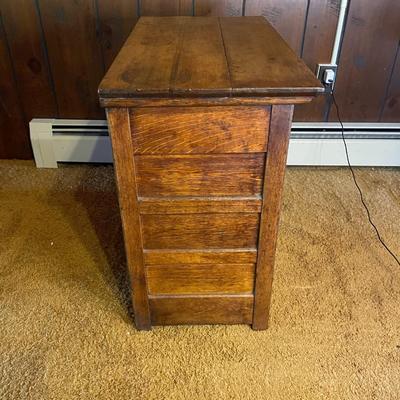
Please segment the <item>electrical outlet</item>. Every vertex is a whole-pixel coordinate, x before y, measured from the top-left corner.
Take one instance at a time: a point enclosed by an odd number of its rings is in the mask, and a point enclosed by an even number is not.
[[[334,86],[336,81],[337,69],[337,65],[335,64],[318,64],[317,73],[317,77],[324,85],[327,89],[328,90],[332,90]]]

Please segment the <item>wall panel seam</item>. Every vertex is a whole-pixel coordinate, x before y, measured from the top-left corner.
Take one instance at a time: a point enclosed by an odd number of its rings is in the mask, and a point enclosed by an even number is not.
[[[22,105],[20,94],[18,89],[17,80],[14,64],[11,52],[7,34],[3,20],[2,14],[0,12],[0,30],[2,30],[6,47],[10,65],[12,70],[13,82],[14,87],[15,87],[18,100],[18,106],[21,112],[24,122],[26,123],[28,122],[26,116],[24,109]]]
[[[384,94],[383,100],[381,103],[381,107],[379,115],[379,122],[381,122],[385,108],[390,88],[393,78],[396,65],[398,57],[399,57],[400,43],[400,39],[396,50],[394,59],[392,64],[391,69],[389,76],[388,82],[387,82]]]
[[[300,48],[300,56],[302,59],[303,55],[304,47],[306,34],[307,30],[309,13],[310,9],[310,4],[311,0],[307,0],[306,12],[305,16],[303,33],[302,34],[302,42]]]
[[[103,37],[101,27],[101,22],[100,18],[98,0],[93,0],[93,5],[95,13],[96,21],[95,25],[96,33],[96,38],[101,50],[101,57],[102,63],[103,73],[104,75],[106,71],[106,67],[104,52],[104,47],[102,44]]]
[[[348,0],[347,10],[346,11],[344,19],[344,26],[340,41],[338,54],[337,61],[337,70],[335,80],[337,85],[337,80],[338,74],[340,71],[340,60],[342,56],[343,44],[345,38],[348,25],[349,21],[349,17],[352,3],[352,0]],[[330,94],[327,104],[327,108],[324,122],[328,122],[330,118],[330,114],[332,109],[333,100],[332,102],[332,97]]]
[[[48,74],[49,79],[55,105],[56,109],[56,117],[60,117],[59,110],[57,95],[54,82],[52,70],[50,66],[49,58],[48,53],[47,42],[45,36],[42,22],[42,18],[40,9],[39,0],[34,0],[36,12],[38,17],[40,28],[41,43],[43,52],[44,59],[46,63],[46,67]]]

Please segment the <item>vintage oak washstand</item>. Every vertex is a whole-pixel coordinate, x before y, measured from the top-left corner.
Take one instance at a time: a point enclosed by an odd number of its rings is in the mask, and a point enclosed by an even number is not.
[[[152,325],[181,324],[251,324],[254,329],[267,329],[278,225],[288,145],[294,104],[305,103],[323,89],[315,77],[263,17],[142,17],[139,21],[102,82],[99,91],[102,106],[106,107],[112,143],[127,257],[132,285],[132,297],[137,329],[150,329]]]

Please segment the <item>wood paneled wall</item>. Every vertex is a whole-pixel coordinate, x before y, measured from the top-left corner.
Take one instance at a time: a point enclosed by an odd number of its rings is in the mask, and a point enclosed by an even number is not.
[[[264,15],[305,61],[311,69],[315,71],[316,64],[330,62],[341,0],[80,0],[0,0],[0,158],[32,158],[28,132],[28,121],[34,117],[65,118],[104,118],[104,112],[98,107],[97,92],[98,84],[140,15],[212,15],[221,16]],[[351,0],[340,58],[336,93],[345,121],[384,121],[400,122],[400,59],[399,50],[400,28],[400,0]],[[297,107],[295,119],[299,121],[321,121],[334,120],[329,96],[321,96],[311,104]]]
[[[366,121],[382,121],[396,120],[400,123],[399,106],[396,100],[396,85],[397,87],[397,101],[399,97],[399,75],[395,68],[400,38],[400,0],[382,0],[378,1],[352,0],[350,4],[342,50],[340,59],[336,92],[338,102],[341,107],[341,115],[345,120]],[[397,116],[392,114],[396,112],[397,107]]]

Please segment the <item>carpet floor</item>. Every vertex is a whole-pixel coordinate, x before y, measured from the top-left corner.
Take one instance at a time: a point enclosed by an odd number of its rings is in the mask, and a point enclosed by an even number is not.
[[[132,322],[121,229],[113,171],[110,166],[64,166],[56,170],[36,170],[32,162],[1,161],[0,166],[0,400],[27,399],[270,399],[274,400],[311,399],[400,399],[400,269],[378,242],[362,208],[349,173],[346,169],[289,168],[287,173],[277,255],[270,325],[269,331],[254,332],[249,326],[208,326],[158,327],[149,332],[137,332]],[[357,175],[374,219],[385,241],[400,255],[400,169],[356,169]]]

